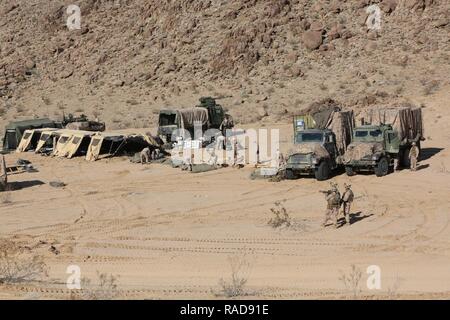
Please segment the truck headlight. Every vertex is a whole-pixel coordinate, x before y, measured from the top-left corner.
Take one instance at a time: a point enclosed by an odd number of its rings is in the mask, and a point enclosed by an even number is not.
[[[379,158],[379,156],[377,155],[373,155],[372,158],[372,160],[377,161]]]
[[[318,162],[317,158],[313,156],[311,159],[312,164],[317,164]]]

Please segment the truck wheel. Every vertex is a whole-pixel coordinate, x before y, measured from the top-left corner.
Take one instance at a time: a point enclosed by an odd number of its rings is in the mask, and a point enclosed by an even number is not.
[[[291,180],[293,180],[297,178],[297,177],[293,170],[286,169],[288,170],[285,171],[285,175],[286,179]]]
[[[355,170],[354,172],[353,167],[349,166],[346,166],[345,169],[347,176],[352,176],[356,175]]]
[[[327,161],[322,161],[316,169],[315,172],[315,178],[319,181],[323,181],[328,179],[330,175],[331,171],[330,167]]]
[[[382,157],[377,164],[374,169],[376,176],[379,177],[385,176],[388,174],[389,170],[389,163],[387,159],[388,158]]]

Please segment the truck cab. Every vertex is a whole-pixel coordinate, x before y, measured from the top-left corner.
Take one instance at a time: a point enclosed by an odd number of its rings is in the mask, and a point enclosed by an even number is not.
[[[354,175],[356,171],[374,171],[377,176],[382,176],[387,175],[394,166],[394,160],[398,158],[400,147],[400,140],[397,133],[393,128],[391,124],[383,125],[365,125],[358,127],[354,130],[352,142],[348,148],[345,157],[345,161],[346,171],[349,176]]]
[[[178,129],[177,118],[177,111],[175,110],[161,110],[159,114],[158,127],[158,135],[164,142],[165,143],[170,143],[171,141],[171,137],[174,130]]]
[[[299,176],[306,175],[314,175],[317,180],[322,181],[328,179],[332,171],[338,167],[339,163],[339,157],[338,150],[336,146],[336,138],[334,133],[328,129],[307,129],[305,130],[296,130],[294,137],[294,142],[293,151],[288,155],[286,167],[286,175],[288,179],[293,179]]]

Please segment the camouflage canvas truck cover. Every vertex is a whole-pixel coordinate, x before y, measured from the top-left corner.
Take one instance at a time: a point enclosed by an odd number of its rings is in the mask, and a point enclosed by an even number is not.
[[[216,102],[216,98],[208,97],[202,97],[199,104],[193,108],[187,109],[165,109],[160,111],[159,116],[158,135],[166,144],[176,140],[171,136],[178,129],[184,129],[190,132],[192,138],[194,135],[194,121],[200,121],[203,131],[210,129],[219,129],[226,116],[231,117],[225,114],[225,112],[222,106]]]
[[[328,179],[333,171],[342,165],[342,158],[348,145],[351,141],[352,131],[354,124],[353,111],[344,111],[332,101],[327,101],[325,107],[321,106],[315,109],[313,113],[294,117],[294,144],[287,156],[286,175],[287,179],[293,179],[299,176],[306,175],[314,175],[316,179],[320,181]]]
[[[372,171],[379,177],[384,176],[394,169],[396,160],[403,166],[409,166],[408,155],[413,141],[420,147],[420,141],[424,141],[424,129],[421,108],[412,107],[404,106],[384,107],[373,108],[363,111],[359,115],[362,125],[356,128],[353,135],[352,142],[347,149],[344,159],[347,174],[351,176],[360,171]]]

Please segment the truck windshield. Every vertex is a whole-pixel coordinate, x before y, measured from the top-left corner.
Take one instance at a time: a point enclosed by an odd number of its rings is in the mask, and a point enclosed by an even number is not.
[[[360,141],[378,141],[381,137],[382,139],[382,131],[378,129],[374,130],[359,130],[355,131],[355,140]]]
[[[323,134],[321,133],[316,133],[298,132],[296,138],[296,143],[309,142],[322,142],[323,140]]]
[[[175,123],[176,118],[176,114],[160,114],[159,119],[159,125],[161,126],[174,125]]]

